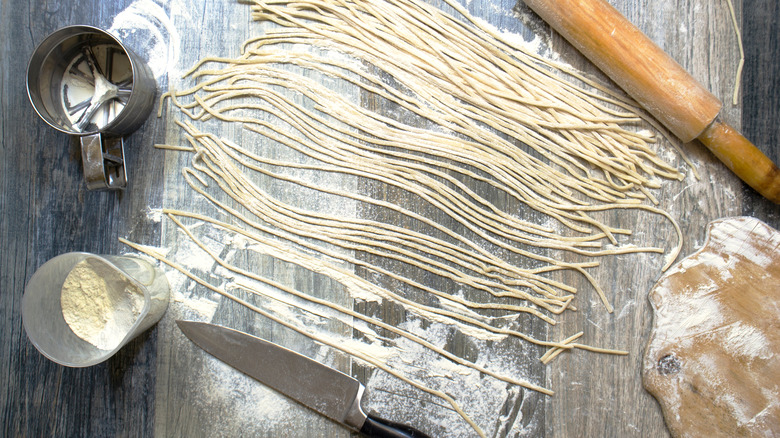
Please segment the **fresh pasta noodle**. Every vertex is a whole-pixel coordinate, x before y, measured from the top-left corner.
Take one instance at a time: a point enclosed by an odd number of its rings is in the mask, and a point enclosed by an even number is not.
[[[740,56],[735,77],[735,82],[732,100],[733,106],[738,104],[739,93],[745,60],[744,46],[741,33],[737,19],[736,14],[732,0],[727,0],[730,16],[737,40],[739,52]]]
[[[273,255],[405,309],[413,317],[446,325],[473,339],[515,338],[546,351],[539,359],[545,365],[565,351],[578,349],[611,354],[627,353],[578,343],[581,332],[560,341],[543,340],[502,322],[523,315],[553,325],[560,314],[573,309],[577,289],[552,277],[559,271],[572,271],[590,283],[609,313],[614,309],[591,272],[603,257],[635,253],[665,253],[663,248],[624,244],[633,231],[610,224],[603,213],[625,209],[669,220],[677,234],[678,244],[668,252],[665,268],[679,255],[682,238],[680,228],[651,193],[666,179],[682,180],[682,172],[659,157],[655,137],[638,129],[646,123],[633,105],[601,85],[507,41],[450,0],[443,2],[454,15],[417,0],[247,0],[255,20],[274,24],[265,33],[245,41],[237,58],[204,57],[185,75],[192,85],[163,95],[184,119],[176,121],[190,145],[157,145],[160,149],[193,155],[181,174],[188,187],[231,219],[223,221],[201,214],[166,208],[166,216],[226,272],[281,290],[288,296],[324,308],[422,346],[448,360],[509,384],[551,395],[551,390],[461,358],[420,336],[344,306],[319,299],[232,264],[207,247],[182,221],[186,218],[244,237]],[[202,285],[291,329],[366,362],[449,404],[482,437],[484,433],[452,396],[381,361],[264,311],[235,294],[215,287],[162,255],[147,252]],[[261,184],[267,180],[320,196],[347,200],[394,217],[398,221],[317,211],[299,206]],[[353,178],[402,195],[410,204],[371,193],[327,186],[303,174]],[[208,131],[213,125],[240,127],[240,141]],[[363,278],[367,273],[394,282],[401,290],[392,290]],[[242,282],[239,288],[257,296],[263,293]],[[275,150],[284,150],[298,159],[275,157]],[[435,288],[423,278],[437,278]],[[467,290],[469,294],[451,293],[455,288]]]

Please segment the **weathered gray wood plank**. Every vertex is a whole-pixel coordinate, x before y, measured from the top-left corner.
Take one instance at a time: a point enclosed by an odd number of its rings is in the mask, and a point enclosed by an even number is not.
[[[147,208],[168,207],[204,211],[210,208],[186,192],[178,170],[189,162],[187,155],[152,149],[155,142],[179,143],[182,135],[169,116],[151,119],[127,141],[131,187],[123,193],[90,193],[84,189],[77,143],[40,122],[27,101],[24,85],[25,66],[34,47],[49,33],[62,26],[80,23],[110,28],[116,15],[133,5],[159,8],[173,20],[181,45],[177,64],[167,66],[173,76],[205,55],[237,55],[240,41],[259,32],[258,25],[250,22],[247,7],[229,0],[217,2],[203,0],[82,2],[4,0],[0,5],[0,310],[0,361],[6,364],[0,375],[0,434],[4,436],[348,436],[349,432],[274,394],[200,352],[176,330],[173,319],[200,315],[177,302],[157,327],[134,341],[108,362],[82,370],[60,367],[42,357],[27,339],[22,327],[20,305],[25,283],[43,262],[68,250],[115,254],[128,249],[116,241],[121,236],[143,244],[176,249],[180,235],[169,221],[159,222],[147,215]],[[505,400],[506,414],[530,436],[663,436],[666,432],[656,403],[641,387],[639,367],[651,321],[646,295],[664,263],[661,256],[625,256],[606,258],[594,274],[617,309],[612,315],[606,313],[589,285],[578,275],[561,278],[580,288],[577,314],[570,314],[548,334],[554,337],[583,329],[588,344],[629,350],[628,358],[578,352],[562,355],[547,368],[530,364],[531,373],[558,392],[553,398],[527,392]],[[778,117],[780,110],[780,54],[778,5],[771,0],[734,1],[743,27],[747,57],[741,105],[730,105],[737,58],[735,40],[725,1],[683,0],[611,0],[614,5],[725,101],[723,119],[738,127],[775,161],[780,160]],[[720,217],[749,213],[780,228],[780,211],[745,187],[697,144],[685,145],[703,178],[666,184],[659,194],[660,207],[668,208],[679,220],[685,235],[683,254],[693,252],[702,242],[705,222]],[[372,373],[340,356],[326,353],[307,340],[195,287],[171,274],[180,300],[199,298],[216,303],[213,321],[262,334],[313,356],[324,354],[329,362],[366,380]],[[523,34],[528,39],[542,34],[564,60],[598,77],[598,73],[520,4],[511,0],[467,1],[470,11],[500,29]],[[334,282],[266,257],[244,259],[262,272],[308,291],[325,293],[330,299],[345,299]],[[614,216],[615,223],[637,230],[637,238],[650,244],[664,234],[674,238],[670,227],[660,218],[624,213]],[[398,409],[399,420],[420,421],[420,428],[446,433],[426,423],[425,415],[408,407]],[[151,56],[148,33],[127,34],[129,45]],[[396,310],[357,305],[357,309],[399,321],[404,315]],[[448,348],[471,358],[484,353],[456,338]],[[428,409],[445,409],[431,404],[415,404],[397,394],[371,394],[370,402],[387,397]],[[167,89],[175,77],[160,76],[159,84]],[[549,328],[537,325],[531,331],[542,334]],[[371,188],[365,181],[353,184],[367,190]],[[523,355],[518,360],[532,360],[534,355]]]
[[[38,119],[28,101],[25,90],[26,65],[34,47],[49,33],[62,26],[75,23],[110,27],[112,17],[128,5],[129,1],[75,5],[67,2],[32,2],[4,2],[0,8],[2,15],[2,121],[0,125],[2,174],[2,194],[0,199],[2,298],[2,359],[5,364],[0,399],[4,436],[116,436],[124,434],[151,435],[151,422],[155,412],[147,402],[154,395],[156,344],[156,333],[152,331],[133,342],[106,363],[86,369],[70,369],[55,365],[36,351],[23,332],[20,305],[25,283],[42,263],[59,254],[71,251],[88,251],[98,253],[117,253],[123,250],[117,241],[118,236],[142,238],[152,243],[159,240],[158,227],[145,221],[144,208],[159,201],[162,193],[160,166],[148,148],[162,125],[153,120],[127,140],[127,154],[131,185],[125,193],[89,193],[84,186],[77,142],[47,127]]]

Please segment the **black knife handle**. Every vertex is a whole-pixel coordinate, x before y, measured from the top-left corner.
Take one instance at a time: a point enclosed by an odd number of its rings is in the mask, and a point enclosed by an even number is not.
[[[360,433],[373,438],[430,438],[425,434],[415,429],[410,426],[386,420],[373,415],[369,414],[365,422],[360,430]]]

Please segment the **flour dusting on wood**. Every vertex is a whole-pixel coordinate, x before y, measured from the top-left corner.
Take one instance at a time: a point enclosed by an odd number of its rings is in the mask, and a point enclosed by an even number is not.
[[[700,250],[679,263],[663,276],[650,293],[654,314],[653,332],[646,352],[643,375],[645,386],[660,402],[668,425],[675,435],[691,437],[719,433],[729,436],[769,436],[780,429],[780,278],[780,233],[754,218],[743,217],[719,220],[710,224],[707,240]]]

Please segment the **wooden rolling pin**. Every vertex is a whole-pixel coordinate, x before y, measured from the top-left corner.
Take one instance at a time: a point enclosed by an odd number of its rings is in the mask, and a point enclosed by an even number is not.
[[[745,182],[769,200],[780,204],[780,171],[774,163],[740,133],[718,119],[722,103],[615,9],[603,0],[524,0],[526,4],[547,22],[683,142],[698,139],[714,153],[723,163]]]

